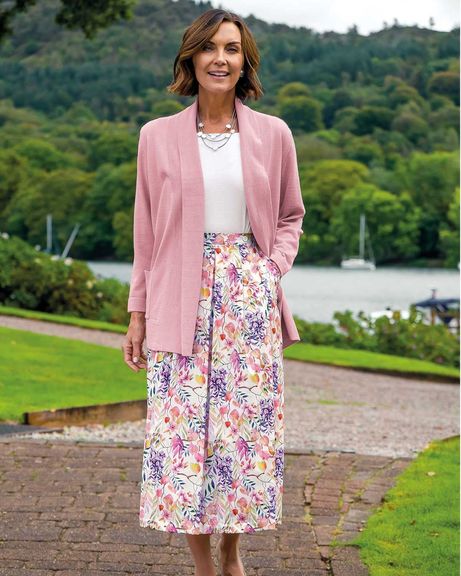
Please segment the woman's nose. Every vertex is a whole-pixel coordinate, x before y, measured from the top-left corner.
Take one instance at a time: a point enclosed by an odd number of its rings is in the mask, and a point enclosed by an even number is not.
[[[226,62],[225,58],[224,51],[222,53],[218,51],[218,53],[215,60],[216,63],[221,63],[221,64]]]

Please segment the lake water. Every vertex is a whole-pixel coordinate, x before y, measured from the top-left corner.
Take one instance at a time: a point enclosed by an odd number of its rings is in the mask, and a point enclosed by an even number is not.
[[[410,304],[430,298],[432,289],[436,289],[436,296],[442,298],[460,298],[459,270],[436,269],[420,269],[400,267],[380,267],[375,270],[348,270],[337,267],[321,267],[309,265],[295,265],[282,279],[282,285],[292,312],[305,320],[312,321],[331,322],[333,311],[351,309],[355,313],[361,310],[367,313],[383,310],[387,307],[407,310]],[[129,284],[132,265],[124,263],[88,261],[92,271],[105,277],[113,277]]]

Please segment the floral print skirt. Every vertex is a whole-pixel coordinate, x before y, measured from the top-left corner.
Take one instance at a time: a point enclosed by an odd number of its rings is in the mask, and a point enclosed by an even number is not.
[[[143,457],[139,521],[141,526],[164,531],[194,534],[254,532],[274,528],[281,523],[282,508],[284,456],[283,432],[284,389],[281,321],[277,303],[277,291],[281,276],[277,265],[260,250],[252,233],[204,233],[202,280],[192,356],[160,350],[147,349],[147,411]]]

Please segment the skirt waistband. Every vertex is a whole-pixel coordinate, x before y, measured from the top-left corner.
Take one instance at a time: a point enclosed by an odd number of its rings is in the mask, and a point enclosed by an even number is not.
[[[243,233],[232,233],[210,232],[204,232],[204,240],[205,244],[242,244],[253,243],[255,240],[253,232]]]

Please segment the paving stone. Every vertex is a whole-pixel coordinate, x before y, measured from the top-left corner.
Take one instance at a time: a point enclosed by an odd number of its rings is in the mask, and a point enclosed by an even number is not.
[[[53,542],[59,539],[62,531],[63,530],[53,524],[37,522],[32,523],[22,524],[23,521],[7,524],[2,521],[0,524],[0,540],[10,540],[26,542],[32,541],[47,542]]]
[[[22,568],[6,567],[3,564],[0,568],[0,576],[50,576],[50,570],[39,570],[28,568],[20,567]],[[59,572],[53,572],[53,576],[55,576],[55,574],[59,574]],[[78,574],[74,571],[74,575]],[[82,576],[80,571],[79,576]],[[93,574],[88,576],[94,576]]]
[[[75,527],[63,529],[62,540],[68,542],[90,542],[99,541],[99,540],[103,532],[96,527],[88,527],[82,521],[81,527],[73,528]]]
[[[140,449],[83,443],[64,446],[49,440],[40,444],[35,440],[14,438],[0,442],[0,490],[2,494],[2,513],[0,517],[0,576],[40,576],[46,574],[56,576],[114,576],[154,574],[193,576],[192,560],[184,534],[173,534],[140,527],[138,522]],[[367,574],[356,550],[328,546],[333,539],[346,542],[356,536],[369,514],[411,459],[399,461],[388,458],[322,451],[306,454],[287,454],[285,461],[285,487],[282,524],[277,530],[241,535],[241,553],[249,576],[362,576]],[[219,535],[212,535],[211,543],[214,550]]]
[[[359,549],[355,546],[348,546],[337,549],[333,558],[331,561],[332,572],[333,576],[369,576],[369,571],[360,560]]]

